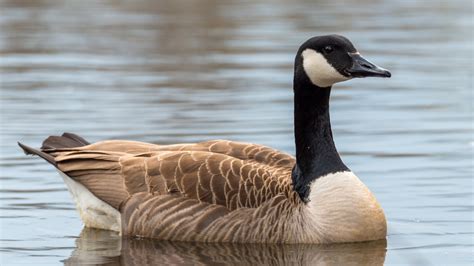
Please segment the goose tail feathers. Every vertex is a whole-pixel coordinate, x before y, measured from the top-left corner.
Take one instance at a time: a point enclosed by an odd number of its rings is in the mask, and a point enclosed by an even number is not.
[[[57,161],[55,157],[58,153],[71,151],[78,147],[89,145],[87,141],[81,137],[71,133],[65,133],[61,136],[51,136],[44,140],[41,149],[35,149],[19,142],[17,143],[27,155],[37,155],[56,167],[62,177],[74,199],[81,218],[85,225],[89,227],[111,230],[120,232],[120,214],[117,208],[126,197],[126,193],[121,187],[120,176],[115,173],[109,174],[102,173],[100,169],[95,168],[95,158],[86,157],[82,161],[88,161],[83,164],[80,173],[70,174],[74,172],[74,161],[78,155],[72,155],[73,158],[60,159]],[[106,165],[105,169],[110,169],[110,165]],[[99,168],[105,165],[101,164]],[[103,160],[96,160],[102,162]]]
[[[18,143],[18,144],[22,149],[26,155],[36,155],[42,158],[48,162],[56,167],[57,167],[57,164],[53,156],[49,154],[39,150],[33,148],[19,142]]]
[[[56,167],[58,166],[53,156],[46,152],[49,151],[59,149],[63,149],[74,148],[89,145],[90,143],[83,138],[75,134],[66,132],[59,136],[50,136],[42,142],[42,146],[39,150],[28,146],[22,143],[18,142],[18,144],[27,155],[37,155]]]
[[[65,132],[67,133],[64,133],[60,136],[50,136],[46,139],[44,140],[42,145],[41,150],[60,149],[69,148],[74,148],[89,145],[90,143],[83,138],[75,134]]]

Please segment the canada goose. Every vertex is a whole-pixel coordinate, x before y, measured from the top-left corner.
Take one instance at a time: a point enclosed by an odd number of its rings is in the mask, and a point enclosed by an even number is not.
[[[347,38],[337,35],[326,35],[312,38],[303,43],[296,54],[294,73],[294,110],[296,157],[281,152],[261,145],[221,140],[209,141],[192,144],[158,145],[139,142],[114,140],[91,144],[77,135],[65,133],[61,136],[50,136],[44,141],[40,151],[19,143],[26,153],[40,156],[58,169],[74,198],[82,220],[87,227],[112,230],[127,235],[179,241],[263,243],[322,243],[353,242],[383,239],[386,235],[386,221],[382,208],[367,187],[344,165],[334,145],[329,116],[329,99],[332,84],[356,77],[390,77],[391,73],[371,63],[363,58]]]

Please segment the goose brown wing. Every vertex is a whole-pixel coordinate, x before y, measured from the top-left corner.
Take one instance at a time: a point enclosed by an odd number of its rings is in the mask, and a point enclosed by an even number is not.
[[[236,157],[216,152],[206,151],[201,151],[202,147],[187,144],[180,147],[188,150],[175,150],[168,146],[162,146],[162,150],[157,150],[139,154],[130,154],[122,152],[87,149],[88,145],[75,150],[50,152],[55,158],[58,168],[69,176],[87,187],[93,193],[116,208],[126,199],[135,193],[146,192],[156,195],[178,195],[203,202],[225,206],[230,210],[242,207],[256,207],[270,198],[283,193],[289,197],[293,197],[290,175],[291,171],[290,156],[261,148],[252,148],[236,150],[228,152]],[[224,150],[223,146],[207,144],[207,150],[220,149]],[[261,163],[264,159],[266,163]]]
[[[217,153],[198,151],[169,151],[165,152],[143,154],[131,157],[123,157],[121,161],[123,177],[128,191],[138,192],[146,189],[149,193],[162,195],[174,194],[208,203],[222,205],[232,210],[242,207],[258,207],[262,203],[278,195],[283,194],[292,197],[291,181],[290,176],[291,168],[279,167],[272,167],[252,161],[241,160],[227,155]],[[144,182],[139,182],[141,176]]]

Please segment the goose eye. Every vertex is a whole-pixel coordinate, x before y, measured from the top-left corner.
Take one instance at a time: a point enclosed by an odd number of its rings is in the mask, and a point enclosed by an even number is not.
[[[332,52],[333,51],[333,47],[331,46],[327,46],[323,48],[323,52],[326,54],[328,54]]]

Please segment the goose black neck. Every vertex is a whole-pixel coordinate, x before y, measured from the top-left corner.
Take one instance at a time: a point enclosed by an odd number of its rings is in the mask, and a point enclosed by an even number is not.
[[[307,78],[302,80],[295,79],[294,88],[294,117],[296,152],[296,164],[293,169],[292,176],[294,188],[304,202],[308,201],[310,183],[320,177],[332,173],[348,170],[342,161],[335,147],[332,135],[329,112],[329,103],[331,87],[323,88],[313,85]]]

